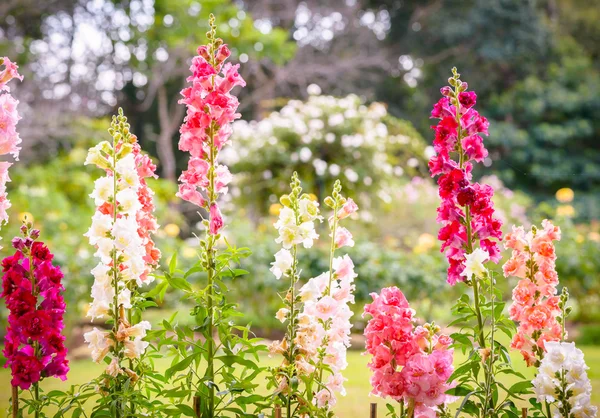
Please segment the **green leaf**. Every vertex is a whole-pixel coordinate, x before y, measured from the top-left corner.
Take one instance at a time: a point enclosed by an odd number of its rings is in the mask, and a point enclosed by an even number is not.
[[[169,264],[169,271],[171,275],[173,275],[176,269],[177,265],[177,253],[174,253],[171,257]]]
[[[532,393],[530,389],[533,387],[532,383],[529,381],[522,381],[512,385],[509,390],[510,393],[515,394],[528,394]]]
[[[185,370],[193,361],[195,357],[194,355],[190,355],[179,362],[173,365],[166,370],[165,375],[169,380],[173,375],[175,373],[179,371]]]
[[[189,406],[184,404],[177,404],[176,407],[186,416],[195,417],[196,415],[192,407]]]

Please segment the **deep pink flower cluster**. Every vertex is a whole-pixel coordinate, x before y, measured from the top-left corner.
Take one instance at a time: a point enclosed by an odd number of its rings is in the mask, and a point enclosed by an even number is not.
[[[16,125],[21,118],[18,113],[17,109],[18,101],[9,93],[10,89],[7,83],[14,78],[21,80],[24,78],[18,73],[18,66],[7,57],[0,58],[0,65],[3,64],[5,68],[0,73],[0,155],[12,154],[13,158],[17,161],[19,156],[21,139],[16,129]],[[8,220],[7,209],[11,206],[6,193],[6,183],[11,180],[8,175],[8,170],[12,163],[8,162],[0,162],[0,224]]]
[[[13,256],[6,257],[2,262],[3,275],[3,297],[9,310],[8,325],[3,353],[7,360],[5,367],[10,367],[12,372],[12,385],[25,390],[42,378],[53,376],[65,381],[68,370],[67,350],[64,344],[65,338],[61,333],[64,327],[63,318],[65,310],[65,303],[61,293],[64,289],[61,283],[63,275],[59,267],[52,264],[53,257],[46,245],[36,240],[40,232],[23,225],[22,229],[25,238],[15,237],[12,242],[17,251]]]
[[[543,229],[537,229],[534,225],[527,234],[522,226],[518,227],[513,226],[512,231],[505,236],[505,247],[512,249],[512,257],[504,264],[503,269],[505,277],[515,276],[521,279],[513,291],[512,295],[513,303],[509,310],[510,318],[518,323],[517,332],[513,338],[511,347],[520,351],[529,366],[535,365],[538,359],[542,358],[545,351],[545,343],[549,341],[560,341],[562,336],[562,327],[557,318],[561,312],[559,305],[560,298],[557,294],[558,276],[555,267],[556,256],[553,241],[561,240],[561,232],[559,227],[553,225],[551,221],[545,219],[542,223]]]
[[[435,417],[437,407],[449,403],[452,399],[444,393],[453,386],[447,381],[453,371],[453,350],[448,348],[452,341],[447,335],[439,334],[436,325],[414,326],[415,312],[410,307],[403,293],[396,287],[383,288],[380,294],[372,293],[373,302],[365,306],[363,316],[368,314],[372,317],[368,322],[365,332],[367,352],[373,356],[368,366],[373,372],[371,377],[372,395],[387,397],[413,405],[418,416]]]
[[[476,244],[489,254],[489,259],[496,263],[500,260],[501,256],[497,240],[501,240],[501,221],[494,217],[493,190],[489,185],[483,185],[472,181],[473,161],[482,162],[488,154],[480,134],[488,135],[488,121],[475,110],[476,96],[475,92],[467,92],[467,83],[461,82],[456,76],[453,80],[455,89],[448,86],[441,89],[442,97],[435,105],[431,113],[432,118],[440,119],[439,123],[431,128],[435,130],[435,139],[433,143],[436,154],[428,163],[432,177],[438,176],[439,195],[442,201],[438,211],[437,221],[443,225],[438,236],[449,262],[447,282],[452,285],[466,279],[461,274],[465,267],[465,254],[473,251]]]
[[[190,152],[191,157],[188,163],[188,169],[181,174],[178,196],[209,211],[209,233],[216,236],[224,224],[217,200],[218,195],[227,193],[227,185],[233,178],[227,166],[218,163],[218,154],[224,145],[228,144],[232,129],[230,123],[241,116],[236,111],[240,102],[229,92],[236,86],[245,86],[245,82],[238,73],[239,66],[224,62],[230,55],[229,48],[218,40],[198,48],[198,56],[193,58],[190,70],[194,73],[186,80],[192,82],[192,86],[182,90],[183,99],[179,102],[187,105],[187,113],[184,123],[180,129],[179,150]]]

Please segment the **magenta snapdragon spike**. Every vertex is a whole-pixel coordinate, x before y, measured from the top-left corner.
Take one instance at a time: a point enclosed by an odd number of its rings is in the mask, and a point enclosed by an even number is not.
[[[179,101],[187,106],[187,112],[184,123],[180,129],[181,138],[179,144],[179,150],[190,152],[191,157],[188,163],[188,169],[181,174],[178,196],[183,199],[207,210],[209,214],[209,233],[216,236],[225,225],[217,201],[219,195],[227,193],[228,189],[227,185],[233,178],[227,166],[218,163],[218,155],[224,145],[229,144],[229,138],[232,132],[231,123],[241,116],[237,111],[239,100],[229,92],[236,86],[245,86],[245,82],[238,73],[239,64],[233,65],[224,61],[231,55],[228,48],[220,39],[212,37],[208,45],[198,47],[198,56],[194,57],[190,68],[192,75],[186,80],[193,84],[181,91],[183,98]]]
[[[43,242],[37,241],[40,232],[32,228],[30,223],[22,225],[23,237],[16,237],[11,242],[16,251],[14,255],[7,257],[2,261],[3,277],[3,289],[2,296],[9,311],[7,332],[5,336],[5,347],[3,352],[7,360],[5,367],[10,368],[12,373],[12,385],[25,390],[36,384],[44,377],[57,377],[65,381],[69,369],[64,337],[61,332],[64,327],[63,318],[66,306],[62,294],[64,288],[61,282],[63,275],[59,266],[55,266],[52,261],[54,256]]]
[[[432,127],[436,133],[433,144],[436,154],[428,163],[432,177],[438,177],[439,195],[442,201],[438,211],[437,222],[443,225],[439,232],[438,239],[443,242],[442,248],[449,262],[447,282],[452,285],[466,280],[465,267],[466,255],[471,253],[478,247],[487,254],[488,259],[496,263],[500,260],[501,256],[497,240],[502,240],[501,221],[494,216],[493,187],[472,181],[473,162],[483,162],[488,155],[481,134],[488,136],[489,121],[475,110],[476,96],[475,92],[467,91],[468,84],[459,80],[459,74],[453,69],[454,76],[449,79],[450,85],[440,89],[443,96],[435,105],[431,113],[432,118],[440,119],[439,123]]]

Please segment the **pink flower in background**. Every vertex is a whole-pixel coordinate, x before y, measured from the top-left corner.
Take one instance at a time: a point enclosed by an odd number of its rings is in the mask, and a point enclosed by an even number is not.
[[[527,234],[523,227],[513,227],[512,232],[507,234],[505,238],[505,247],[512,250],[511,258],[504,264],[503,269],[505,277],[515,276],[521,279],[513,290],[512,295],[513,304],[509,308],[510,318],[518,323],[517,332],[512,341],[511,347],[520,351],[529,366],[537,364],[543,357],[546,341],[560,341],[562,337],[562,328],[557,319],[561,311],[558,305],[559,299],[557,295],[558,276],[555,269],[556,256],[553,241],[560,240],[561,236],[560,228],[553,225],[551,221],[543,220],[542,225],[543,229],[539,229],[534,226]]]
[[[367,353],[373,355],[368,365],[372,372],[371,380],[372,394],[382,397],[390,397],[397,401],[414,405],[415,416],[436,416],[437,407],[453,401],[451,397],[444,393],[452,387],[447,381],[453,371],[453,350],[447,348],[452,341],[447,335],[438,334],[439,328],[433,325],[414,326],[414,314],[402,292],[397,287],[383,288],[380,294],[372,293],[373,302],[365,306],[363,316],[367,315],[371,317],[368,322],[365,331]]]
[[[7,257],[2,262],[4,274],[3,279],[3,297],[9,312],[4,352],[7,361],[5,367],[10,368],[12,373],[12,385],[17,386],[24,390],[28,389],[43,377],[57,377],[65,381],[68,369],[67,350],[64,344],[65,338],[61,333],[64,328],[63,318],[66,306],[62,295],[63,287],[61,281],[63,276],[60,267],[52,265],[53,255],[43,243],[36,240],[40,232],[25,225],[21,228],[26,238],[16,237],[12,242],[17,251],[13,256]]]
[[[221,45],[213,52],[211,44],[197,48],[198,55],[193,58],[190,70],[193,74],[186,80],[193,84],[181,91],[183,98],[179,101],[187,106],[187,113],[183,124],[180,129],[179,150],[190,152],[192,157],[188,163],[188,169],[181,173],[178,197],[209,211],[209,233],[215,236],[223,226],[223,220],[217,203],[218,195],[228,193],[228,185],[233,178],[227,167],[218,163],[218,155],[222,147],[228,143],[232,130],[230,124],[241,115],[235,112],[239,104],[238,99],[229,92],[236,86],[245,86],[245,82],[238,72],[239,65],[233,65],[223,62],[229,57],[230,52],[226,45]]]
[[[22,81],[23,77],[18,72],[18,66],[7,57],[0,58],[0,64],[4,64],[4,70],[0,71],[0,155],[11,154],[15,160],[19,160],[20,146],[21,140],[16,128],[17,124],[21,118],[17,111],[18,101],[9,93],[10,89],[7,84],[14,78]],[[8,216],[7,211],[11,206],[10,202],[7,197],[6,188],[6,183],[11,180],[8,175],[8,169],[12,164],[9,162],[0,162],[0,225],[8,221]]]
[[[476,102],[476,93],[466,91],[467,85],[462,82],[460,90],[446,87],[441,90],[443,96],[434,107],[431,113],[432,118],[440,119],[439,123],[431,128],[435,130],[435,137],[433,144],[436,154],[429,160],[429,166],[432,177],[438,177],[439,195],[441,199],[437,220],[442,225],[437,238],[444,243],[441,247],[449,262],[447,282],[452,285],[464,280],[469,276],[464,274],[467,251],[471,252],[478,246],[488,254],[491,261],[497,263],[501,256],[497,240],[502,239],[501,222],[495,215],[492,199],[494,191],[490,186],[480,184],[472,181],[473,162],[482,162],[488,154],[480,134],[488,135],[488,121],[473,108]]]

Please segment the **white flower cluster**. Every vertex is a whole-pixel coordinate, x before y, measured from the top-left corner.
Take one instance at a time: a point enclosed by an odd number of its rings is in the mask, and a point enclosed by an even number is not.
[[[318,202],[311,200],[306,194],[299,199],[298,203],[299,209],[297,218],[293,209],[288,207],[283,207],[279,214],[279,219],[274,225],[280,235],[275,241],[281,244],[283,248],[275,254],[275,259],[270,270],[278,280],[292,265],[293,259],[290,249],[295,245],[301,244],[306,248],[311,248],[314,240],[318,239],[318,235],[315,230],[314,221],[324,219],[319,214],[319,206]]]
[[[565,410],[569,410],[569,416],[577,418],[592,418],[597,416],[597,407],[591,405],[591,394],[592,388],[586,370],[590,369],[585,364],[583,352],[577,348],[573,342],[546,342],[545,347],[547,352],[542,360],[536,378],[532,381],[538,401],[551,403],[555,408],[553,418],[561,418]]]
[[[141,155],[135,136],[129,134],[126,119],[120,114],[120,124],[111,126],[114,144],[105,141],[90,149],[85,164],[93,164],[106,171],[106,175],[96,180],[94,190],[90,195],[98,208],[92,218],[92,225],[85,235],[91,245],[96,247],[95,255],[100,261],[91,271],[95,279],[91,291],[92,301],[87,315],[94,320],[108,317],[113,319],[115,325],[111,331],[101,331],[95,328],[83,336],[90,346],[93,361],[100,362],[113,349],[117,351],[107,372],[113,375],[121,372],[119,361],[123,357],[131,359],[138,358],[144,353],[149,343],[143,340],[151,326],[146,320],[132,325],[126,319],[125,310],[132,308],[132,290],[153,280],[148,274],[150,264],[154,263],[147,254],[148,234],[156,227],[150,212],[154,207],[147,202],[152,195],[143,178],[153,173],[150,161]],[[120,126],[122,132],[116,131]]]
[[[124,157],[117,160],[114,171],[110,171],[107,175],[96,180],[94,191],[90,196],[94,198],[97,209],[92,219],[92,224],[85,236],[89,238],[89,243],[97,248],[95,255],[100,259],[99,264],[91,271],[95,278],[91,294],[93,301],[87,315],[93,319],[105,317],[114,308],[115,296],[118,304],[127,309],[131,308],[131,292],[127,286],[127,282],[134,281],[139,285],[143,284],[140,278],[147,268],[144,261],[145,251],[142,239],[139,235],[136,214],[141,208],[137,192],[140,183],[133,153],[129,153]],[[115,287],[113,264],[115,259],[120,268],[118,272],[118,283]],[[118,287],[118,295],[116,295],[116,287]]]

